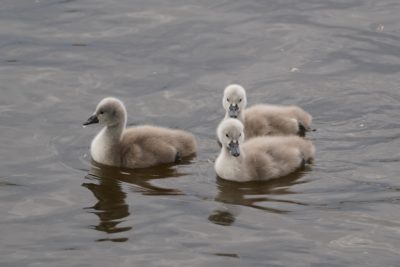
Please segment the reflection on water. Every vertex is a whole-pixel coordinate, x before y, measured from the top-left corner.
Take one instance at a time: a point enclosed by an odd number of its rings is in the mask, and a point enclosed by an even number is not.
[[[299,181],[300,178],[304,176],[304,174],[310,171],[311,167],[306,165],[303,169],[284,177],[279,178],[267,181],[260,181],[241,183],[229,181],[217,177],[217,183],[219,191],[215,199],[216,201],[224,203],[222,207],[215,210],[213,212],[208,219],[215,224],[224,225],[229,225],[233,224],[240,209],[237,205],[250,207],[273,213],[278,213],[282,214],[290,211],[286,210],[269,207],[264,206],[258,203],[276,202],[289,204],[302,205],[306,205],[306,204],[294,201],[267,197],[267,195],[279,195],[296,194],[289,188],[294,185],[305,183],[305,181]]]
[[[100,220],[99,224],[93,227],[95,229],[110,234],[128,231],[132,227],[122,227],[118,225],[125,220],[122,220],[130,215],[128,206],[125,200],[126,196],[121,187],[121,182],[111,177],[106,177],[100,178],[90,174],[85,177],[91,182],[87,183],[84,183],[83,186],[89,189],[97,199],[99,201],[93,206],[88,208],[90,211],[98,216]],[[114,241],[127,241],[124,239],[109,239],[100,239],[99,241],[109,240]]]
[[[133,192],[139,192],[145,195],[182,195],[183,193],[177,189],[161,187],[151,184],[151,180],[160,179],[171,177],[179,177],[186,174],[177,171],[173,165],[165,165],[144,169],[126,169],[107,166],[93,162],[89,174],[84,178],[88,181],[82,184],[91,191],[98,201],[95,205],[87,208],[92,213],[96,214],[99,218],[99,224],[93,227],[96,230],[111,234],[119,233],[131,230],[131,226],[118,226],[130,215],[129,206],[126,202],[126,194],[123,189],[123,183],[128,184]],[[123,242],[129,240],[126,238],[104,238],[97,241],[104,241]],[[184,162],[181,164],[187,164],[190,162]]]
[[[232,211],[222,210],[222,208],[212,211],[214,212],[208,217],[209,221],[210,221],[216,224],[221,225],[227,226],[232,225],[235,221],[235,216]]]

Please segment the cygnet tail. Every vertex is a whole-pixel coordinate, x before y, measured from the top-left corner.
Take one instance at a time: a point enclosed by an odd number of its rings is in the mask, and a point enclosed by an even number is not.
[[[180,134],[179,141],[178,150],[183,158],[184,157],[185,157],[193,155],[197,152],[197,143],[195,137],[190,133],[182,131],[181,130],[179,136]]]
[[[313,131],[312,126],[312,119],[313,119],[311,115],[305,111],[299,108],[298,107],[297,114],[299,122],[299,130],[304,132],[304,133],[308,132]]]
[[[315,156],[315,147],[312,143],[312,142],[308,140],[304,140],[304,141],[300,149],[301,149],[301,152],[304,158],[305,163],[309,163],[312,162]]]

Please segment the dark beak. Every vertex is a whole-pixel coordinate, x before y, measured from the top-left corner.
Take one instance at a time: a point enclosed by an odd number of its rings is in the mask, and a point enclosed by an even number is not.
[[[99,123],[99,121],[96,115],[95,114],[91,116],[87,119],[87,121],[83,123],[84,126],[96,123]]]
[[[238,105],[230,105],[229,110],[229,117],[233,118],[237,118],[239,114],[239,109]]]
[[[236,143],[232,141],[229,144],[229,152],[230,152],[232,156],[236,157],[240,156],[240,153],[239,144],[237,141]]]

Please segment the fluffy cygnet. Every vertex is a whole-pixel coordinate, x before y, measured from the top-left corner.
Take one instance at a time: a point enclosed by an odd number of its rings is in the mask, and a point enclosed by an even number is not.
[[[147,125],[134,127],[126,129],[127,113],[124,104],[116,98],[109,97],[103,99],[97,106],[95,113],[83,124],[86,125],[97,123],[103,124],[105,126],[92,141],[90,151],[93,160],[102,164],[121,167],[134,168],[144,168],[160,164],[176,162],[182,157],[190,156],[196,153],[197,147],[196,140],[192,134],[184,131]]]
[[[229,118],[222,121],[218,127],[217,131],[219,140],[222,145],[221,151],[215,163],[215,169],[218,176],[224,179],[233,181],[242,182],[258,180],[267,180],[287,175],[293,172],[304,164],[311,162],[314,156],[315,150],[313,145],[310,141],[294,135],[288,136],[266,136],[253,138],[243,143],[245,137],[243,124],[239,120]]]
[[[297,106],[288,106],[266,105],[264,104],[256,105],[246,109],[247,99],[245,90],[242,86],[235,84],[231,84],[225,88],[222,102],[226,113],[225,118],[238,118],[244,125],[245,133],[247,139],[257,136],[272,135],[297,135],[304,136],[306,132],[311,130],[312,116]]]

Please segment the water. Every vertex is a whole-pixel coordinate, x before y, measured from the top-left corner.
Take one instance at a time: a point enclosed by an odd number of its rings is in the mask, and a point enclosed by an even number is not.
[[[400,254],[399,176],[400,140],[399,106],[400,68],[400,3],[394,0],[298,1],[163,1],[47,0],[25,1],[2,0],[0,4],[0,223],[0,266],[329,266],[398,266]],[[317,148],[317,158],[314,165],[282,179],[263,183],[236,184],[217,179],[212,165],[219,149],[215,139],[215,128],[222,117],[221,100],[223,87],[232,82],[242,83],[248,90],[249,103],[297,104],[313,114],[317,131],[310,135]],[[132,172],[90,164],[88,150],[91,139],[99,130],[97,126],[82,128],[81,124],[91,115],[98,101],[109,94],[120,98],[126,103],[130,125],[148,123],[185,129],[196,134],[200,149],[197,157],[182,164]]]

